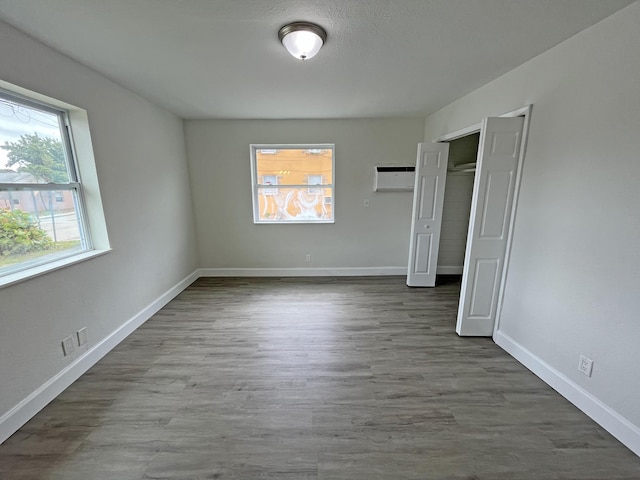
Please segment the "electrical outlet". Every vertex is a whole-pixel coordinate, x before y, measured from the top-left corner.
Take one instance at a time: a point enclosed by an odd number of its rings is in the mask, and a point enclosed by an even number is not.
[[[86,344],[88,340],[87,332],[87,328],[83,326],[83,328],[77,331],[77,336],[78,346],[81,346]]]
[[[365,199],[364,202],[364,207],[369,207],[370,204],[370,200],[369,199]]]
[[[311,254],[309,253],[307,253],[305,257],[305,261],[307,262],[311,262]]]
[[[592,360],[588,358],[581,354],[580,358],[578,368],[582,373],[589,377],[591,377],[593,366],[593,360]]]
[[[71,354],[74,350],[74,345],[73,338],[70,336],[63,339],[62,344],[62,345],[64,356],[67,356]]]

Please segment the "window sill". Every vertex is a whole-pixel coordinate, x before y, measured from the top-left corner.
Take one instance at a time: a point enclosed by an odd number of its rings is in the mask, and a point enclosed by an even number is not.
[[[92,250],[58,260],[4,276],[0,278],[0,289],[55,271],[108,253],[112,250],[110,249],[104,249],[100,250]]]
[[[321,220],[307,221],[303,220],[297,221],[285,221],[287,220],[271,221],[267,220],[263,221],[259,221],[254,220],[253,224],[260,225],[301,225],[324,224],[335,224],[335,220]]]

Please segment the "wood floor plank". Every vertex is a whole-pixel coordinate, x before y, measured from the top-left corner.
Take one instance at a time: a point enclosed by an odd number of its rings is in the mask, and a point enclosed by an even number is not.
[[[454,331],[460,281],[444,277],[434,289],[406,288],[403,277],[332,278],[202,278],[195,282],[90,370],[0,447],[0,479],[5,480],[145,479],[420,480],[623,480],[640,479],[640,459],[494,344],[487,338],[459,338]]]

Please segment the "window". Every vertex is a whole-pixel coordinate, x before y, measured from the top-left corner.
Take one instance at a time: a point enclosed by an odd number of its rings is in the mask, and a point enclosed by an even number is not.
[[[251,159],[253,195],[254,223],[334,223],[334,145],[330,144],[320,145],[251,145]]]
[[[261,184],[266,185],[278,185],[278,177],[275,175],[263,175]],[[263,188],[262,193],[264,195],[278,195],[278,188]]]
[[[68,112],[54,106],[0,90],[0,278],[86,252],[91,249],[85,221],[82,185],[79,178],[72,145]]]
[[[322,185],[323,183],[322,179],[322,175],[309,175],[307,181],[307,185]],[[325,189],[321,188],[308,188],[307,193],[310,195],[323,195]]]

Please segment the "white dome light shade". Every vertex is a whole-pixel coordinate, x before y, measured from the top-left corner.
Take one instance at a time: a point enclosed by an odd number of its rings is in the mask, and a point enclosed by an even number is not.
[[[323,44],[323,40],[315,33],[308,31],[297,31],[289,34],[283,38],[282,42],[286,49],[295,57],[303,60],[312,58],[314,56],[318,53]]]
[[[326,40],[326,33],[324,29],[314,24],[303,22],[296,22],[282,27],[279,32],[279,37],[282,43],[292,56],[304,60],[309,59],[316,55]]]

